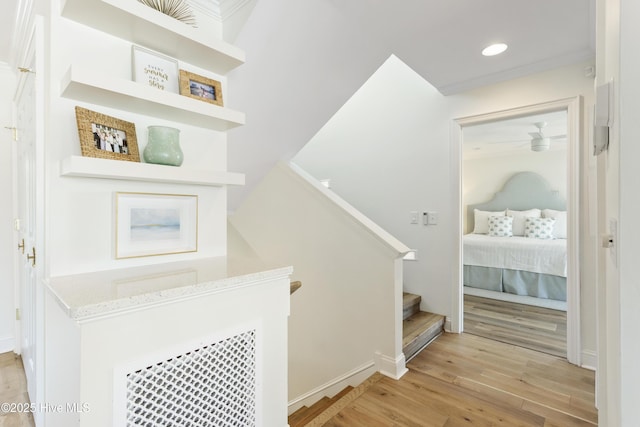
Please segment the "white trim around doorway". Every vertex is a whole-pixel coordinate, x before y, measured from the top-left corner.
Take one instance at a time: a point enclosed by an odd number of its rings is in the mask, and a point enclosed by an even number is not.
[[[451,122],[451,142],[450,146],[451,172],[451,181],[454,194],[452,201],[452,212],[458,212],[458,220],[454,222],[454,243],[453,247],[454,267],[452,274],[452,303],[451,332],[461,333],[464,329],[463,322],[462,248],[463,213],[462,192],[462,133],[464,127],[517,117],[563,110],[567,111],[567,185],[568,242],[567,249],[567,360],[571,363],[578,365],[582,363],[580,324],[580,302],[579,233],[580,217],[579,213],[580,199],[580,156],[579,143],[582,139],[581,119],[582,115],[582,97],[578,96],[539,104],[455,119]]]

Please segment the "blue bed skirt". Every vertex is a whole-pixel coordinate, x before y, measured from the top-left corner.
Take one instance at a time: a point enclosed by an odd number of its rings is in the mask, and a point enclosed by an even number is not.
[[[566,277],[516,270],[464,265],[463,268],[463,285],[493,291],[510,293],[517,295],[525,295],[540,298],[550,299],[562,301],[566,301]]]

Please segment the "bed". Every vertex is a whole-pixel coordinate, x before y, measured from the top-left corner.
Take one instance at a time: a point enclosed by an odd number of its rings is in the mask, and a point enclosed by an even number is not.
[[[514,300],[503,296],[519,296],[530,300],[516,301],[530,303],[534,300],[540,301],[561,302],[553,308],[563,309],[566,305],[567,248],[566,243],[566,203],[541,175],[531,172],[521,172],[512,176],[492,199],[485,203],[469,205],[467,209],[467,230],[471,231],[463,237],[463,281],[465,293]],[[534,304],[548,306],[546,303]]]

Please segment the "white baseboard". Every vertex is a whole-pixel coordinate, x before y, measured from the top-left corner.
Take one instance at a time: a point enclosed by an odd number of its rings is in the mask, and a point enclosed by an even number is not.
[[[0,353],[4,353],[12,351],[14,351],[15,347],[15,344],[14,337],[3,337],[5,338],[0,338]]]
[[[452,326],[452,321],[450,317],[448,316],[445,317],[444,327],[444,331],[449,333],[453,333]],[[457,333],[459,332],[454,332]]]
[[[597,352],[590,350],[583,350],[581,354],[581,367],[591,370],[595,371],[597,364]]]
[[[375,361],[371,361],[326,383],[319,386],[309,392],[295,398],[288,402],[288,413],[289,415],[303,406],[309,407],[324,397],[332,397],[348,386],[355,387],[363,382],[377,371]]]
[[[406,362],[405,355],[402,353],[395,358],[390,357],[382,354],[377,351],[374,356],[375,363],[378,371],[379,372],[384,375],[397,380],[401,378],[408,370],[406,367]]]

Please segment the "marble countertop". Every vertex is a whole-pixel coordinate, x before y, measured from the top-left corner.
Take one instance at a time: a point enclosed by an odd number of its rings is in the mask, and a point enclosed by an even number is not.
[[[49,278],[47,285],[48,290],[71,318],[78,322],[111,315],[161,303],[200,295],[226,291],[243,286],[248,286],[259,282],[291,276],[292,267],[269,268],[254,258],[247,258],[240,256],[227,256],[136,267]]]

